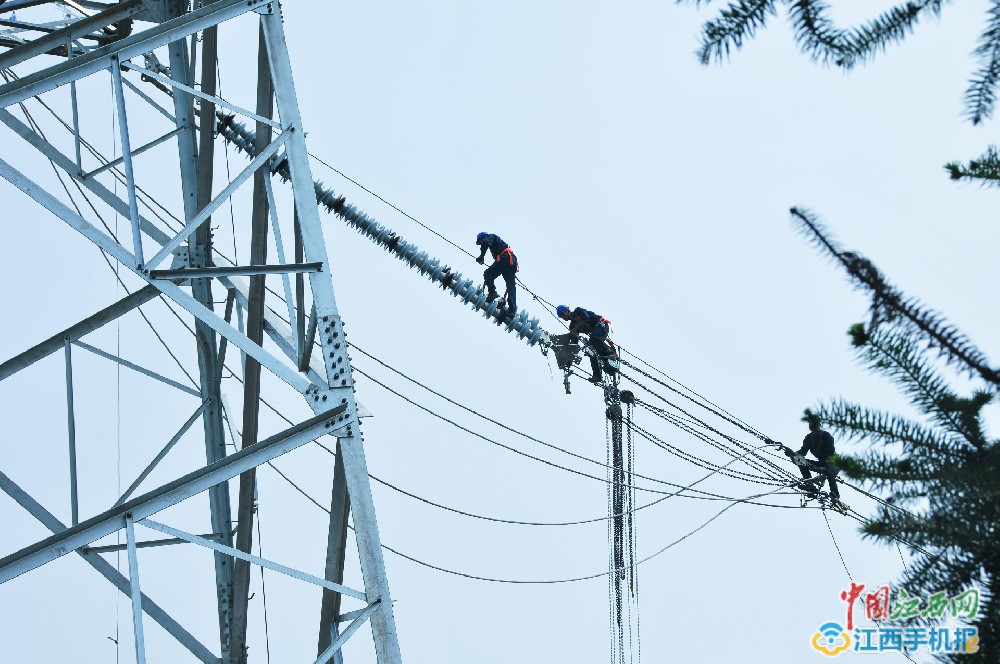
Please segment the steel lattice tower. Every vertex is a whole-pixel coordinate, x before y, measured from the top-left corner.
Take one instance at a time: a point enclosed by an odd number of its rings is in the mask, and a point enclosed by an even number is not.
[[[278,1],[222,0],[188,3],[175,0],[129,0],[119,3],[65,2],[82,16],[62,27],[40,28],[32,40],[0,38],[0,70],[31,72],[0,83],[0,120],[19,140],[16,150],[7,141],[0,159],[3,198],[25,196],[118,262],[142,287],[0,365],[0,380],[7,379],[51,354],[65,354],[71,524],[64,524],[12,478],[0,471],[0,489],[54,534],[0,558],[0,584],[67,555],[77,556],[131,599],[137,661],[145,661],[144,623],[156,622],[198,661],[231,663],[246,661],[249,568],[257,564],[323,587],[316,662],[341,661],[341,645],[366,622],[370,624],[379,663],[397,664],[401,659],[367,471],[354,384],[320,219]],[[199,400],[198,408],[159,451],[148,449],[149,465],[112,506],[92,514],[81,514],[78,500],[72,369],[75,348],[98,352],[84,337],[160,296],[186,311],[194,325],[196,342],[172,349],[198,365],[198,390],[179,385]],[[322,437],[337,444],[324,579],[251,555],[254,517],[255,467]],[[201,643],[184,624],[143,592],[139,564],[151,530],[213,550],[218,619],[218,643]],[[91,100],[77,93],[77,81],[109,73],[119,125],[117,159],[87,172],[82,166],[80,113]],[[219,42],[216,25],[231,21],[244,40],[260,41],[256,107],[253,112],[219,97],[215,84]],[[40,154],[101,205],[128,221],[117,237],[27,175],[18,161]],[[256,122],[254,159],[220,190],[212,180],[217,112]],[[251,248],[249,265],[224,264],[213,247],[210,218],[231,197],[252,188],[252,222],[248,237],[239,239]],[[155,149],[161,164],[176,164],[180,185],[170,202],[183,211],[183,229],[170,230],[139,208],[145,179],[156,179],[151,169],[133,169],[133,156]],[[267,438],[258,436],[258,408],[269,381],[262,380],[261,369],[302,395],[315,415]],[[75,153],[50,141],[13,112],[19,103],[57,90],[72,108]],[[222,373],[227,350],[244,355],[242,444],[237,451],[226,450]],[[153,488],[145,481],[182,435],[201,419],[206,453],[195,470]],[[197,536],[153,519],[158,512],[199,494],[208,495],[212,533]],[[123,530],[130,574],[122,574],[91,544]],[[349,515],[353,523],[364,589],[343,586]],[[264,306],[266,275],[281,275],[287,300],[288,322]],[[158,139],[134,146],[129,119],[155,117],[162,127]],[[279,165],[290,181],[293,209],[280,210],[269,176]],[[294,259],[285,262],[276,218],[295,219]],[[0,3],[0,11],[28,11],[45,2],[24,0]],[[101,181],[117,169],[124,185],[120,192]],[[265,261],[269,241],[278,245],[279,263]],[[357,610],[341,610],[344,596],[361,601]],[[122,358],[103,353],[118,364],[143,371]],[[239,495],[230,494],[229,480],[239,477]],[[224,310],[212,297],[226,292]]]

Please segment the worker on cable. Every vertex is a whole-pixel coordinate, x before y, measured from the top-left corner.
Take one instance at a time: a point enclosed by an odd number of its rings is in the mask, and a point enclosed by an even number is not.
[[[563,320],[570,321],[569,332],[573,334],[588,334],[590,346],[597,354],[591,356],[592,375],[591,382],[600,383],[603,377],[601,365],[602,359],[615,356],[616,351],[612,342],[607,338],[610,330],[610,321],[602,316],[591,311],[578,307],[572,310],[567,305],[559,305],[556,310],[557,316]]]
[[[784,446],[784,454],[794,460],[797,454],[805,463],[796,462],[804,480],[810,480],[812,476],[810,470],[815,471],[825,476],[828,482],[830,495],[835,501],[839,501],[840,494],[836,480],[837,470],[832,458],[836,454],[833,437],[830,433],[820,428],[820,420],[818,416],[807,411],[806,419],[810,433],[804,437],[801,449],[797,453]],[[814,482],[803,482],[798,487],[812,494],[819,494]],[[815,461],[802,458],[808,451],[819,460]]]
[[[488,290],[487,303],[499,297],[495,287],[496,276],[502,276],[506,285],[506,302],[508,316],[517,313],[516,300],[516,274],[519,270],[517,259],[511,249],[499,236],[483,232],[479,232],[476,239],[476,244],[480,246],[481,252],[476,261],[482,266],[485,262],[485,255],[488,249],[491,253],[494,261],[484,272],[485,284]]]

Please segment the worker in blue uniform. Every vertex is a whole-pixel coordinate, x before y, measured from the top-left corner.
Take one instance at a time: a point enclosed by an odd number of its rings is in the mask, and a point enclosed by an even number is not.
[[[807,453],[811,453],[818,461],[806,460],[806,465],[799,465],[799,469],[804,480],[812,479],[811,470],[826,476],[831,497],[835,500],[839,500],[840,495],[838,485],[836,481],[837,470],[832,458],[836,453],[834,439],[830,433],[820,428],[820,418],[816,415],[810,412],[806,418],[810,433],[804,437],[801,449],[796,453],[786,446],[783,452],[790,458],[794,458],[797,453],[801,458]],[[803,489],[814,494],[819,492],[813,482],[804,482],[798,486]]]
[[[597,383],[601,382],[603,375],[601,364],[602,358],[614,357],[616,352],[611,341],[607,338],[610,330],[610,321],[602,316],[589,310],[578,307],[571,310],[567,305],[559,305],[556,310],[557,316],[562,319],[570,322],[569,330],[570,334],[589,334],[589,344],[596,354],[591,356],[592,375],[591,382]]]
[[[495,287],[495,281],[498,276],[502,276],[506,285],[507,292],[506,297],[507,313],[511,315],[517,313],[516,298],[516,275],[519,270],[517,258],[508,245],[497,235],[484,232],[480,232],[476,239],[476,244],[480,246],[480,254],[476,261],[481,265],[485,264],[485,255],[488,250],[491,254],[494,261],[484,272],[485,284],[488,290],[487,301],[489,302],[499,297]]]

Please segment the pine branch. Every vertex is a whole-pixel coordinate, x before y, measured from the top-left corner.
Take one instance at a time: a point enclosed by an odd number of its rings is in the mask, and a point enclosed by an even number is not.
[[[871,445],[902,443],[915,453],[951,457],[955,457],[962,446],[961,441],[902,417],[881,411],[869,409],[842,399],[837,399],[816,409],[818,416],[849,439],[866,439]]]
[[[720,13],[716,19],[706,22],[702,32],[702,44],[697,53],[700,63],[708,65],[712,60],[721,61],[729,58],[731,50],[741,48],[744,40],[752,38],[758,29],[764,26],[768,17],[775,14],[774,6],[775,0],[738,0]]]
[[[975,181],[982,186],[989,187],[1000,187],[1000,154],[998,154],[996,146],[989,146],[988,151],[977,159],[971,160],[967,166],[956,162],[950,162],[944,166],[949,173],[951,180],[966,180]]]
[[[872,328],[885,321],[905,323],[931,347],[935,347],[948,363],[957,364],[960,371],[968,375],[980,377],[995,386],[1000,386],[1000,371],[990,367],[987,359],[969,339],[955,327],[947,323],[935,312],[926,308],[916,300],[905,296],[889,283],[873,263],[861,255],[853,252],[843,251],[829,238],[814,214],[809,211],[794,207],[789,211],[800,230],[825,253],[833,257],[846,271],[855,288],[868,292],[871,297]]]
[[[832,61],[839,66],[850,67],[854,58],[846,33],[833,25],[827,16],[829,6],[821,0],[795,0],[788,11],[799,48],[812,59],[825,63]]]
[[[836,460],[837,467],[849,478],[858,481],[869,482],[878,488],[892,491],[895,486],[909,486],[915,483],[925,484],[935,482],[940,477],[940,470],[931,464],[919,464],[911,457],[900,457],[881,452],[870,452],[863,457],[839,455]],[[921,493],[927,489],[921,488]]]
[[[1000,2],[994,1],[988,13],[987,24],[979,39],[979,44],[974,52],[980,63],[980,67],[974,74],[965,94],[966,113],[973,125],[977,125],[990,116],[995,106],[997,84],[1000,79]]]
[[[908,331],[880,330],[867,336],[864,345],[856,345],[856,349],[863,360],[867,361],[872,370],[885,374],[903,390],[920,410],[961,438],[979,451],[989,444],[982,429],[980,410],[994,398],[992,392],[976,391],[972,398],[963,398],[955,395],[923,356],[922,351],[910,340]]]
[[[884,52],[891,43],[900,42],[912,33],[922,15],[929,12],[935,17],[939,16],[943,5],[951,0],[923,0],[916,2],[910,1],[887,10],[861,27],[853,30],[849,38],[852,58],[842,65],[846,68],[852,67],[856,62],[869,60],[879,53]]]

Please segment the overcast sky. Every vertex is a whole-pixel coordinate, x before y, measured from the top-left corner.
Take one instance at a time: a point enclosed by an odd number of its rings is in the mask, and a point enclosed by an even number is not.
[[[912,416],[904,399],[853,360],[845,330],[866,316],[867,302],[790,224],[789,206],[814,210],[842,244],[871,258],[896,285],[948,316],[996,363],[996,192],[949,181],[943,163],[977,157],[995,140],[996,123],[974,128],[962,119],[962,98],[987,2],[958,3],[870,65],[848,74],[808,62],[781,16],[727,63],[703,67],[694,58],[700,25],[723,6],[696,9],[667,2],[564,3],[285,3],[285,23],[310,152],[470,252],[478,231],[496,232],[518,253],[523,282],[548,301],[593,309],[611,319],[617,343],[771,437],[797,447],[806,432],[801,410],[836,396]],[[808,643],[820,623],[845,620],[839,593],[853,581],[879,587],[899,578],[910,552],[861,539],[853,519],[798,507],[798,496],[781,493],[766,500],[776,508],[742,504],[638,568],[642,658],[648,662],[697,660],[790,663],[817,656]],[[493,326],[333,217],[322,213],[337,299],[351,342],[404,374],[513,429],[603,463],[607,446],[602,393],[579,380],[567,397],[553,360]],[[398,398],[375,380],[484,437],[563,466],[604,477],[602,469],[488,424],[354,351],[359,400],[375,414],[363,424],[370,474],[422,498],[473,514],[518,521],[563,522],[603,517],[607,509],[606,483],[512,454]],[[607,579],[539,584],[484,582],[431,569],[385,553],[402,654],[409,663],[602,662],[609,659]],[[372,483],[382,542],[414,558],[455,572],[510,581],[550,581],[598,574],[608,568],[606,523],[551,527],[498,524],[448,512]],[[2,359],[13,356],[125,295],[93,246],[4,181],[6,237]],[[76,349],[74,359],[82,512],[85,517],[108,508],[197,406],[196,399]],[[133,661],[130,604],[77,557],[68,556],[0,587],[4,661]],[[58,354],[0,384],[5,431],[0,468],[64,521],[69,522],[63,357]],[[250,661],[306,662],[314,659],[320,592],[300,582],[254,569]],[[324,572],[327,515],[273,469],[258,471],[261,555],[314,574]],[[213,650],[218,648],[210,552],[176,545],[140,552],[142,587]],[[482,269],[472,259],[315,160],[314,176],[434,256],[477,280]],[[676,497],[637,513],[638,555],[651,555],[701,525],[729,503]],[[221,29],[221,95],[250,109],[254,103],[256,29],[251,14]],[[85,340],[183,382],[188,380],[135,312]],[[274,461],[277,468],[321,505],[328,505],[334,458],[315,444]],[[83,82],[82,134],[110,156],[115,134],[107,74]],[[137,173],[167,208],[179,215],[174,148],[169,143],[136,159]],[[220,252],[248,259],[249,188],[212,218]],[[685,485],[707,472],[635,437],[637,472]],[[192,375],[198,375],[193,339],[160,301],[142,307]],[[1,497],[4,556],[48,535],[14,501]],[[187,434],[146,485],[150,489],[204,462],[200,423]],[[635,423],[711,464],[731,459],[640,408]],[[50,168],[3,126],[2,156],[64,199]],[[207,501],[200,495],[156,518],[195,533],[209,532]],[[299,396],[272,377],[265,380],[265,399],[295,423],[311,414]],[[188,661],[186,653],[147,619],[149,662]],[[133,146],[169,130],[163,117],[134,103]],[[771,487],[716,475],[700,487],[735,498],[771,491]],[[350,663],[375,661],[367,627],[344,649]],[[73,141],[34,102],[27,107],[68,155]],[[243,386],[228,377],[223,381],[237,439]],[[557,322],[523,290],[518,302],[552,331]],[[863,515],[874,513],[874,503],[847,487],[843,500]],[[70,118],[68,91],[62,88],[44,97],[63,118]],[[845,24],[870,17],[881,2],[835,14]],[[262,437],[289,426],[264,407]],[[216,191],[225,186],[227,156],[219,143]],[[362,586],[353,550],[348,561],[348,585]],[[227,167],[235,175],[247,162],[230,148]],[[862,452],[866,443],[838,440],[838,452]],[[290,239],[288,204],[278,211]],[[129,226],[98,208],[109,225]]]

